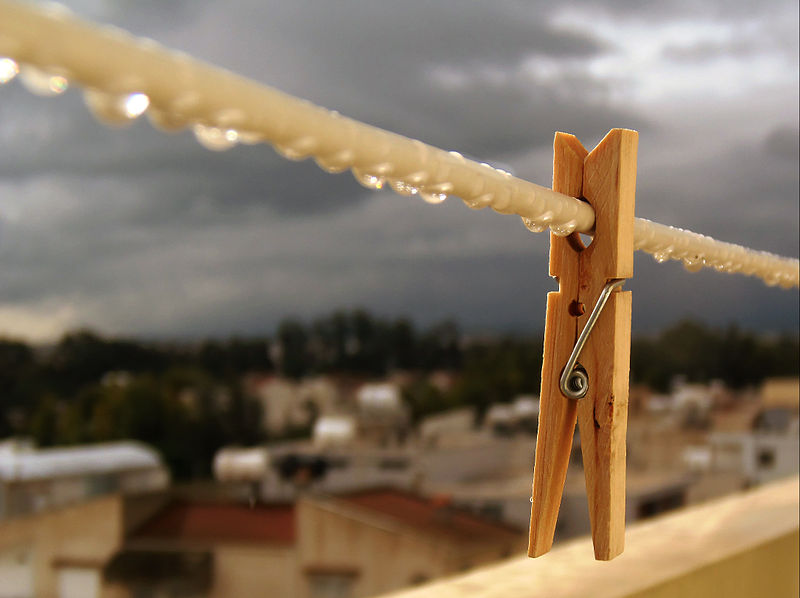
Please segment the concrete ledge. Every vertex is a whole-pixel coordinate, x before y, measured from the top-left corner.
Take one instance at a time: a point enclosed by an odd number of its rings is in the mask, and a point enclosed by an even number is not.
[[[800,521],[800,479],[795,477],[629,526],[624,554],[610,562],[595,562],[590,537],[568,542],[539,559],[516,558],[423,586],[391,594],[391,598],[563,598],[567,597],[598,598],[647,598],[724,596],[728,598],[763,596],[778,598],[798,595],[798,548]]]

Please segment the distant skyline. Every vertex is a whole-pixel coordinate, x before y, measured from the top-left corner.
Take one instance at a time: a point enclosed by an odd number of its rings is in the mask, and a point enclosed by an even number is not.
[[[610,127],[629,127],[640,131],[636,215],[782,255],[797,257],[800,179],[798,172],[798,3],[793,1],[696,3],[684,0],[644,3],[621,0],[552,3],[500,0],[491,3],[354,1],[324,3],[241,0],[231,2],[73,0],[65,3],[79,16],[115,25],[365,122],[510,168],[517,176],[549,186],[553,133],[571,131],[592,148]],[[408,316],[422,327],[451,316],[468,332],[542,329],[546,294],[557,286],[547,275],[548,235],[528,233],[518,218],[468,209],[455,197],[438,206],[360,187],[349,174],[327,175],[311,161],[296,163],[282,159],[268,146],[244,146],[220,154],[203,149],[188,132],[172,135],[155,132],[144,117],[126,130],[109,129],[91,118],[76,87],[57,98],[38,98],[16,82],[0,87],[0,335],[47,342],[69,329],[88,327],[107,334],[170,337],[267,333],[287,315],[307,320],[339,308],[363,307],[380,316]],[[655,331],[686,316],[720,326],[732,322],[749,329],[797,331],[800,321],[799,291],[769,288],[756,279],[707,271],[689,275],[676,261],[660,265],[638,251],[634,278],[625,285],[634,292],[633,331]]]

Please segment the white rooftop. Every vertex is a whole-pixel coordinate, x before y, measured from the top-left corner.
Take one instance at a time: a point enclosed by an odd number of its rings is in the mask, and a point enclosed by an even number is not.
[[[158,452],[143,443],[132,441],[125,441],[57,448],[38,449],[28,442],[13,440],[0,441],[0,481],[18,481],[80,475],[108,473],[126,470],[164,467]]]
[[[357,392],[357,399],[360,410],[389,410],[393,411],[402,409],[402,401],[399,388],[395,385],[390,383],[377,383],[373,384],[365,384],[360,387]]]

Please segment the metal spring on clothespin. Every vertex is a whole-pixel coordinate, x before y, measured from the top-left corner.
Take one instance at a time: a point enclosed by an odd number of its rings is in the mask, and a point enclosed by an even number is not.
[[[608,282],[601,293],[582,331],[564,368],[559,381],[560,390],[566,397],[577,400],[585,397],[589,389],[589,379],[585,369],[577,363],[580,354],[613,290],[625,284],[625,279]]]

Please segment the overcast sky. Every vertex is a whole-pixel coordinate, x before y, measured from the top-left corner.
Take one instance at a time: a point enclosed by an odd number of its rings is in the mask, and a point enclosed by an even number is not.
[[[415,0],[237,1],[73,0],[65,3],[79,15],[116,25],[355,118],[511,169],[518,176],[549,186],[553,131],[572,131],[591,149],[610,127],[636,128],[640,133],[637,202],[639,216],[792,257],[798,255],[798,5],[797,0],[750,2],[676,0],[571,2]],[[349,174],[326,175],[312,162],[286,162],[268,146],[244,146],[220,154],[200,147],[188,132],[168,136],[152,129],[145,117],[124,131],[99,125],[87,112],[79,88],[53,99],[32,96],[16,81],[0,88],[0,334],[45,341],[80,325],[111,333],[167,337],[267,333],[286,315],[308,318],[342,307],[363,306],[386,316],[408,315],[421,325],[452,316],[468,331],[534,331],[543,328],[545,295],[557,286],[547,275],[547,236],[529,233],[516,217],[469,210],[455,197],[438,206],[360,187]],[[707,271],[691,275],[675,262],[661,265],[637,252],[634,277],[625,287],[634,291],[634,330],[650,332],[684,317],[765,330],[798,330],[798,292],[767,287],[755,279]]]

